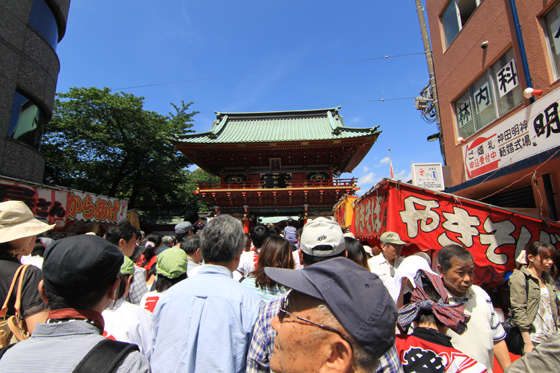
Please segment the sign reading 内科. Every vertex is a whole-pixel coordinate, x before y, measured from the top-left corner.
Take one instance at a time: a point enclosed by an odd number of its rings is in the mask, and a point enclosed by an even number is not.
[[[428,163],[424,164],[411,164],[413,182],[412,183],[417,186],[434,190],[439,190],[443,191],[445,189],[442,166],[441,163]]]
[[[489,129],[473,139],[463,146],[464,165],[467,180],[481,175],[530,157],[552,148],[560,144],[560,121],[559,117],[560,87],[510,118]]]

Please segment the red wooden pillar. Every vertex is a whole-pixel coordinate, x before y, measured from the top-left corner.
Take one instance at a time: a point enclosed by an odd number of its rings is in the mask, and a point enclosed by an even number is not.
[[[248,205],[244,205],[243,208],[244,208],[243,225],[244,231],[245,233],[249,233],[250,231],[250,224],[249,207]]]
[[[304,204],[303,206],[304,210],[304,214],[303,223],[304,225],[307,224],[308,216],[308,204]]]

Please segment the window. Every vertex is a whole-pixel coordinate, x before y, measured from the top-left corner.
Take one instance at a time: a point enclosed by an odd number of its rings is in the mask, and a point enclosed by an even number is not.
[[[44,0],[33,0],[32,7],[28,24],[36,30],[51,46],[55,51],[58,43],[58,28],[56,19],[51,9]]]
[[[448,48],[471,16],[483,0],[451,0],[442,15],[442,21],[446,48]]]
[[[8,136],[34,147],[39,148],[43,116],[39,108],[30,100],[16,91],[13,104],[11,117],[8,132]]]
[[[458,128],[460,137],[467,138],[486,126],[497,118],[505,114],[515,107],[523,102],[522,91],[512,48],[501,57],[489,69],[484,72],[454,104]]]
[[[544,18],[546,30],[545,32],[547,36],[549,48],[550,56],[552,63],[554,72],[556,79],[560,78],[560,3],[550,11]]]

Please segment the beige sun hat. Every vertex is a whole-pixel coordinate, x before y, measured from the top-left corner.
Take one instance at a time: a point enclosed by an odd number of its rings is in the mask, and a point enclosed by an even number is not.
[[[0,203],[0,243],[10,242],[10,241],[43,233],[54,228],[56,226],[47,224],[35,218],[33,213],[24,202],[18,201],[8,201]]]

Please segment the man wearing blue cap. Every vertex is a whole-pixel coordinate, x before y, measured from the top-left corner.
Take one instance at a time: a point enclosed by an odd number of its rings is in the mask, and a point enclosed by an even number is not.
[[[322,371],[341,372],[374,372],[377,368],[379,358],[394,345],[397,314],[396,306],[389,293],[377,276],[347,258],[335,258],[305,268],[300,271],[277,268],[266,268],[265,272],[269,278],[293,290],[282,305],[279,314],[272,320],[272,325],[277,333],[274,343],[274,349],[270,364],[271,370],[275,372],[317,372]]]
[[[14,345],[1,356],[0,371],[4,372],[59,373],[74,372],[77,366],[87,366],[89,371],[132,372],[149,372],[149,363],[146,357],[140,354],[136,345],[111,341],[102,337],[104,322],[101,312],[115,301],[115,292],[120,283],[118,275],[125,256],[116,246],[97,236],[82,235],[62,239],[50,245],[44,253],[43,279],[39,284],[39,291],[44,302],[48,303],[50,310],[46,324],[37,324],[31,338]]]
[[[306,224],[301,235],[301,246],[299,250],[300,258],[305,267],[316,266],[318,263],[348,256],[345,250],[345,240],[339,224],[326,218],[319,217]],[[286,301],[288,294],[286,293],[274,298],[263,307],[256,322],[247,359],[247,373],[262,373],[270,371],[270,360],[273,350],[273,340],[276,334],[271,325],[273,318],[278,314],[282,303]],[[395,346],[389,346],[379,361],[379,367],[378,372],[389,373],[403,373]],[[366,299],[366,301],[372,303],[374,299]]]

